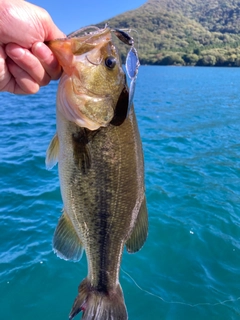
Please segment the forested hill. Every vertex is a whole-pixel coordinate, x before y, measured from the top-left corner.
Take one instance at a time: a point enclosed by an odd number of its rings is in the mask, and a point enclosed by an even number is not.
[[[240,66],[240,0],[148,0],[144,5],[137,9],[115,17],[107,21],[111,27],[122,28],[128,28],[137,30],[139,41],[139,55],[142,64],[177,65],[230,66]],[[133,37],[137,38],[135,32]]]

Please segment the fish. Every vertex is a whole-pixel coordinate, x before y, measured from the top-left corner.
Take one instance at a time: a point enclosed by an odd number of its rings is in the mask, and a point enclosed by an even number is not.
[[[144,177],[144,163],[142,145],[133,104],[129,111],[129,92],[126,76],[122,66],[117,48],[113,40],[113,31],[108,27],[81,34],[75,33],[69,37],[49,41],[47,44],[57,58],[63,70],[58,89],[56,103],[56,133],[47,150],[46,165],[49,170],[58,162],[58,169],[61,194],[63,202],[63,212],[59,220],[53,236],[53,249],[58,256],[66,260],[79,261],[85,250],[88,267],[88,273],[78,287],[78,293],[69,315],[69,319],[73,319],[78,313],[82,312],[82,319],[89,320],[127,320],[128,316],[123,293],[119,280],[120,267],[124,248],[131,254],[141,249],[146,240],[148,232],[148,216],[145,192]]]

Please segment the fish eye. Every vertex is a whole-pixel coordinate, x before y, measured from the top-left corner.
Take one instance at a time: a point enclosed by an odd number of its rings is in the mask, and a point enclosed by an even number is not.
[[[105,59],[105,64],[109,69],[113,69],[114,68],[116,64],[116,59],[112,56],[110,56]]]

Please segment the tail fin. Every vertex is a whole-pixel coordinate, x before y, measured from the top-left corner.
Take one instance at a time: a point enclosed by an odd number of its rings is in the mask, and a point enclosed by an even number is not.
[[[124,301],[122,290],[119,284],[116,291],[107,293],[98,291],[91,287],[89,280],[87,278],[82,281],[79,287],[79,294],[75,300],[71,311],[69,317],[70,320],[74,318],[78,313],[82,311],[83,313],[82,319],[87,320],[126,320],[128,319],[126,307]]]

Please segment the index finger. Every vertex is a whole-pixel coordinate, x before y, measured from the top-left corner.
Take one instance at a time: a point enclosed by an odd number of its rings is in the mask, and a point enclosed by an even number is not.
[[[37,42],[35,43],[34,43],[31,50],[34,56],[39,59],[43,67],[52,80],[57,80],[61,76],[62,70],[61,66],[59,65],[58,61],[48,46],[41,42]]]

